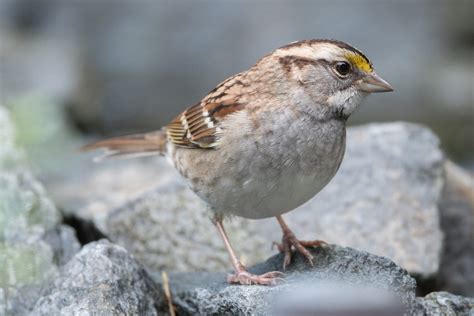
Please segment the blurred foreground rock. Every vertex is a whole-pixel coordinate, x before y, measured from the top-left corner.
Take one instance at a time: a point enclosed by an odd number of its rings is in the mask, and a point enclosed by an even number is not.
[[[389,257],[412,273],[427,277],[433,277],[439,270],[442,242],[438,208],[443,182],[443,156],[439,148],[438,139],[429,130],[418,125],[403,123],[373,124],[349,129],[346,156],[336,177],[323,191],[308,203],[285,216],[293,229],[301,239],[320,239]],[[83,182],[55,184],[60,190],[53,189],[53,195],[57,197],[61,207],[86,220],[91,220],[111,239],[127,248],[149,267],[155,270],[168,269],[182,271],[223,269],[228,267],[227,254],[205,212],[205,206],[185,185],[178,175],[162,161],[158,164],[152,160],[136,160],[118,164],[115,169],[106,164]],[[278,241],[281,237],[280,230],[274,219],[252,221],[236,218],[227,223],[229,234],[239,253],[247,263],[254,264],[274,253],[270,248],[271,241]],[[147,190],[138,198],[135,182],[140,184],[140,178],[148,185]],[[150,191],[152,181],[155,189]],[[115,201],[122,201],[119,207]],[[128,186],[128,178],[133,185]],[[91,205],[101,206],[94,209]]]
[[[23,153],[14,145],[14,130],[7,111],[0,106],[0,313],[13,314],[25,314],[39,296],[39,287],[57,274],[58,267],[67,262],[80,247],[73,230],[60,224],[61,215],[46,194],[42,184],[37,181],[28,167]]]

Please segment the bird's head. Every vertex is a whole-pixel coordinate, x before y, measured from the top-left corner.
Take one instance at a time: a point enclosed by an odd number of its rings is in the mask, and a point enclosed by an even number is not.
[[[276,50],[268,56],[275,65],[278,61],[279,72],[289,80],[298,85],[317,103],[326,106],[329,111],[341,117],[346,118],[352,113],[366,95],[376,92],[384,92],[393,91],[392,86],[378,75],[369,59],[359,50],[341,41],[329,40],[306,40],[289,44]]]

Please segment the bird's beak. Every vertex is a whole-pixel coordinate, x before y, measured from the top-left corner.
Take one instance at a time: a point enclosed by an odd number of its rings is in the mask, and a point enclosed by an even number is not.
[[[373,72],[366,75],[359,81],[358,86],[359,84],[359,89],[363,91],[368,93],[381,92],[388,92],[393,91],[393,89],[391,85],[386,81],[379,76],[374,72]]]

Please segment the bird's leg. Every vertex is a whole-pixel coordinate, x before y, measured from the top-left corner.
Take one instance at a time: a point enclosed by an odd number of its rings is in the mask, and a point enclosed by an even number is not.
[[[292,247],[294,247],[296,251],[300,252],[309,262],[312,267],[313,263],[313,257],[309,251],[304,247],[318,247],[326,244],[326,242],[320,240],[308,241],[302,241],[297,239],[295,235],[290,229],[286,223],[283,219],[281,215],[275,217],[280,224],[283,233],[282,240],[281,244],[274,242],[274,243],[278,248],[280,252],[284,253],[283,270],[290,264],[292,256]]]
[[[234,274],[228,276],[228,283],[236,283],[244,285],[258,284],[259,285],[274,285],[281,280],[284,275],[282,272],[278,271],[267,272],[267,273],[260,275],[255,275],[248,272],[246,268],[238,259],[230,243],[227,235],[225,231],[221,220],[214,220],[214,224],[215,224],[224,242],[227,252],[228,252],[234,268],[235,272]]]

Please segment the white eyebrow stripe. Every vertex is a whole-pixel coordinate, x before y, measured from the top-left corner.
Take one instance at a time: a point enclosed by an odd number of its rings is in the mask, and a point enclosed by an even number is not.
[[[285,48],[279,49],[275,51],[275,56],[280,56],[282,57],[291,55],[315,60],[324,59],[329,61],[340,60],[345,60],[344,55],[350,51],[330,43],[317,43],[319,44],[296,46],[297,47]]]

